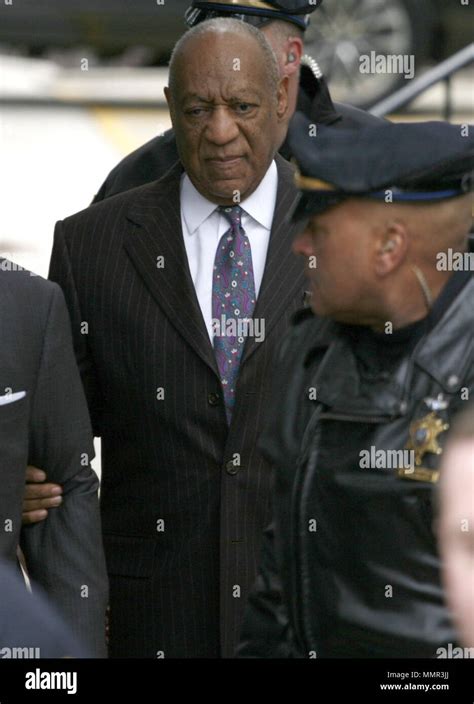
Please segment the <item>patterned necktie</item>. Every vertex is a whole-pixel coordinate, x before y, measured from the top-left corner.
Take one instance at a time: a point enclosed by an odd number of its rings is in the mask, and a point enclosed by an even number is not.
[[[214,349],[222,385],[228,423],[230,424],[235,398],[235,393],[240,361],[248,329],[248,323],[252,317],[256,301],[254,278],[250,243],[241,225],[242,209],[238,206],[232,207],[220,207],[219,211],[230,222],[230,228],[221,238],[217,249],[214,263],[212,305],[214,338]]]

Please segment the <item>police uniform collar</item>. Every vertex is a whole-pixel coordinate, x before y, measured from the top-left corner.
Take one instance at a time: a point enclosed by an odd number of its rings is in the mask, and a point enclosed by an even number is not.
[[[466,330],[474,330],[474,310],[472,303],[474,292],[474,275],[470,279],[451,303],[438,322],[418,343],[411,355],[412,362],[408,364],[406,358],[402,359],[398,368],[384,390],[384,401],[381,405],[376,395],[365,409],[367,415],[378,413],[389,416],[402,412],[405,392],[411,387],[411,375],[416,367],[421,368],[438,383],[442,390],[448,394],[458,393],[468,370],[474,361],[473,335],[466,335]],[[318,359],[316,375],[310,383],[318,387],[318,401],[336,408],[341,398],[345,398],[345,409],[349,411],[353,399],[360,411],[360,399],[357,395],[358,378],[354,356],[348,337],[340,330],[344,326],[329,319],[306,315],[302,315],[299,321],[300,331],[296,341],[305,346],[304,365],[310,367],[314,359]],[[344,388],[339,387],[339,378]],[[322,358],[320,353],[327,350]]]

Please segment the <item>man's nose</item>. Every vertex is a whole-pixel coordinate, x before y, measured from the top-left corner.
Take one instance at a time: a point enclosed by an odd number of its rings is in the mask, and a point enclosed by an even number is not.
[[[207,125],[206,136],[209,141],[215,144],[224,145],[236,138],[239,134],[239,130],[235,119],[228,107],[220,106],[213,110],[209,121]]]
[[[301,233],[296,236],[293,242],[292,247],[293,252],[298,255],[302,255],[308,257],[314,255],[314,249],[311,235],[305,229]]]

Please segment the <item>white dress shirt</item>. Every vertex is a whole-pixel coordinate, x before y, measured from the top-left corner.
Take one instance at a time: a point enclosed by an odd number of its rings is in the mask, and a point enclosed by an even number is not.
[[[212,323],[212,292],[214,263],[217,247],[221,237],[230,227],[228,220],[217,210],[218,206],[208,200],[198,192],[187,175],[183,173],[180,189],[181,218],[184,241],[191,275],[203,316],[211,341],[213,340]],[[278,178],[276,163],[273,161],[258,187],[250,196],[239,204],[243,211],[241,223],[250,243],[252,258],[256,296],[258,296],[263,276],[276,201]]]

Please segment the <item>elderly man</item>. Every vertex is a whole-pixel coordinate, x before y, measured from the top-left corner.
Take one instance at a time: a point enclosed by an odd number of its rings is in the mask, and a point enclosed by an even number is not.
[[[291,129],[291,143],[301,171],[298,181],[303,193],[293,218],[305,218],[306,225],[295,241],[294,250],[305,258],[312,295],[312,309],[300,314],[282,350],[270,422],[262,438],[263,452],[276,468],[274,524],[266,532],[261,569],[249,605],[239,654],[248,657],[435,657],[438,648],[457,640],[446,604],[440,578],[440,560],[432,525],[432,500],[439,476],[439,459],[449,424],[474,391],[474,283],[472,271],[445,266],[446,262],[465,258],[471,221],[471,171],[474,158],[474,138],[465,127],[441,123],[389,124],[355,133],[321,129],[312,137],[306,117],[298,115]]]
[[[310,16],[321,4],[323,0],[271,0],[264,2],[253,0],[210,2],[194,0],[186,13],[186,21],[191,28],[209,19],[220,18],[234,18],[256,27],[262,31],[276,55],[281,77],[288,78],[288,101],[287,122],[294,112],[295,107],[309,115],[315,123],[329,125],[339,128],[355,127],[381,123],[380,119],[351,106],[332,102],[326,83],[316,61],[304,53],[304,33],[309,24]],[[174,131],[170,129],[161,136],[154,138],[121,161],[109,174],[94,199],[94,203],[116,194],[159,178],[168,172],[179,159]],[[26,498],[24,508],[24,522],[28,524],[46,518],[48,508],[54,507],[55,496],[53,492],[61,492],[61,487],[45,481],[46,475],[44,471],[30,466],[27,473]],[[281,145],[278,152],[286,159],[291,159],[291,150],[286,136],[287,128],[286,123],[281,125]]]
[[[309,17],[321,4],[323,0],[268,0],[264,2],[253,0],[222,0],[218,2],[208,2],[194,0],[186,14],[186,21],[190,27],[212,18],[235,18],[259,28],[264,33],[276,56],[281,76],[288,78],[289,119],[294,112],[298,101],[298,109],[310,115],[316,123],[345,127],[349,127],[378,122],[377,118],[353,107],[332,102],[327,86],[317,62],[307,55],[303,55],[304,47],[304,33],[309,23]],[[95,197],[94,202],[159,178],[171,168],[178,158],[175,136],[172,128],[140,147],[120,162],[108,176]],[[286,140],[286,127],[282,125],[280,152],[287,160],[291,157],[291,151]]]
[[[291,151],[286,135],[288,122],[296,106],[310,116],[314,123],[329,125],[339,128],[358,127],[370,124],[381,124],[381,120],[351,106],[333,103],[324,79],[316,62],[304,53],[304,33],[309,23],[309,17],[321,4],[322,0],[311,2],[304,0],[283,0],[264,2],[252,0],[209,2],[194,0],[186,14],[188,25],[192,27],[212,18],[234,18],[256,27],[262,31],[273,50],[277,59],[280,75],[288,79],[288,108],[285,121],[280,125],[279,152],[286,159],[291,159]],[[169,171],[179,159],[174,129],[170,129],[161,136],[154,138],[121,161],[108,176],[94,199],[94,203],[116,194],[158,179]],[[30,523],[45,519],[48,509],[55,507],[55,496],[53,492],[61,492],[61,487],[49,482],[45,483],[46,472],[30,466],[27,473],[26,499],[24,506],[24,523]]]
[[[447,447],[443,462],[440,501],[440,515],[439,528],[440,542],[447,595],[460,636],[461,647],[470,648],[470,653],[460,650],[464,657],[474,657],[474,542],[473,538],[474,524],[474,407],[471,403],[468,409],[456,419],[456,423],[450,431]],[[452,656],[458,657],[452,650]]]
[[[198,25],[180,40],[172,57],[167,95],[181,160],[165,178],[97,204],[57,225],[49,276],[63,287],[71,316],[77,356],[96,434],[102,437],[102,480],[101,503],[105,549],[110,582],[110,655],[116,656],[169,657],[210,657],[233,653],[240,627],[242,607],[255,576],[263,528],[268,521],[271,472],[255,447],[269,394],[272,354],[304,296],[303,273],[299,260],[291,255],[292,230],[284,220],[297,195],[290,166],[276,154],[287,110],[286,79],[280,80],[276,61],[262,33],[245,22],[219,19]]]

